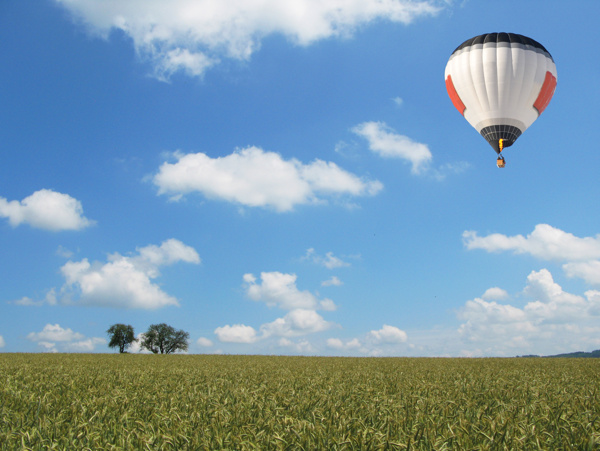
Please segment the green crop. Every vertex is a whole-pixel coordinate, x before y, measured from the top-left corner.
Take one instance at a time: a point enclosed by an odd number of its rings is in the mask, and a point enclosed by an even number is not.
[[[415,449],[427,450],[600,449],[600,359],[446,359],[156,355],[0,354],[0,449],[56,449],[211,450],[218,449],[249,450],[320,449],[343,450]]]

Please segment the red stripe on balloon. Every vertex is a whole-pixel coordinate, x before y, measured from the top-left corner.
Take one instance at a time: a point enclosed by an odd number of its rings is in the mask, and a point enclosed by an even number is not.
[[[454,86],[450,75],[447,76],[446,83],[446,88],[450,98],[453,104],[458,111],[463,115],[466,108],[464,104],[460,98]]]
[[[557,83],[556,77],[554,77],[550,71],[546,71],[545,79],[539,94],[536,100],[533,105],[540,115],[544,110],[545,110],[549,103],[554,93]]]

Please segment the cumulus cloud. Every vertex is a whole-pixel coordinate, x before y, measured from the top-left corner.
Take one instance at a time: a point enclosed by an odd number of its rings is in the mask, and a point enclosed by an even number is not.
[[[587,318],[589,313],[589,301],[580,296],[565,292],[560,285],[555,282],[550,272],[546,269],[532,272],[527,279],[527,285],[524,291],[525,294],[535,299],[535,301],[528,303],[524,309],[531,318],[535,319],[538,323],[551,321],[554,322],[562,322]]]
[[[589,309],[588,311],[590,315],[595,316],[600,316],[600,291],[596,290],[589,290],[584,293],[586,297],[590,303]],[[598,339],[598,344],[600,344],[600,339]]]
[[[212,158],[203,153],[188,154],[174,153],[175,163],[166,162],[161,165],[158,172],[153,178],[153,182],[158,188],[158,194],[169,194],[174,201],[189,193],[198,192],[210,199],[217,199],[242,205],[242,206],[271,208],[279,212],[291,211],[296,205],[324,203],[330,197],[376,195],[383,187],[379,181],[364,180],[338,167],[335,163],[316,160],[309,164],[304,164],[295,159],[285,160],[277,153],[264,151],[256,147],[248,147],[221,158]]]
[[[582,261],[600,258],[600,235],[581,238],[546,224],[537,224],[532,233],[525,237],[521,235],[509,236],[496,233],[481,237],[474,231],[464,231],[463,236],[463,241],[467,249],[482,249],[489,252],[512,251],[517,254],[528,254],[543,260],[553,260]]]
[[[83,334],[76,332],[69,328],[64,328],[57,324],[46,324],[41,332],[32,332],[27,335],[28,340],[35,342],[47,352],[59,352],[59,347],[62,352],[91,352],[95,350],[96,346],[106,344],[106,339],[99,337],[86,338]]]
[[[160,275],[159,268],[165,265],[169,265],[179,262],[200,264],[200,258],[195,250],[174,239],[169,239],[158,246],[152,245],[137,249],[137,255],[131,256],[124,256],[117,253],[109,255],[107,263],[94,262],[90,263],[87,258],[77,262],[69,261],[60,270],[66,281],[61,291],[63,295],[63,300],[88,305],[111,307],[150,309],[155,309],[170,305],[179,305],[177,299],[167,294],[152,280]]]
[[[567,261],[563,265],[563,269],[568,277],[575,277],[580,278],[593,285],[600,285],[600,234],[593,237],[579,237],[546,224],[538,224],[532,233],[526,236],[520,235],[509,236],[497,233],[481,237],[474,231],[464,231],[463,236],[463,242],[467,249],[480,249],[490,252],[512,251],[516,254],[527,254],[542,260]]]
[[[279,346],[289,348],[298,353],[305,354],[314,352],[315,350],[311,343],[306,340],[300,340],[295,342],[286,338],[281,338],[279,341]]]
[[[348,348],[352,349],[353,348],[359,348],[362,346],[360,341],[357,337],[346,342],[345,347]]]
[[[447,163],[442,165],[437,168],[431,168],[429,171],[429,175],[435,179],[439,181],[445,180],[447,176],[455,174],[460,174],[468,170],[472,165],[468,162],[461,161],[463,162],[459,162]]]
[[[5,343],[4,339],[0,334],[0,348],[1,348],[5,347]]]
[[[231,326],[227,325],[216,328],[214,332],[221,342],[242,343],[254,343],[258,339],[256,330],[252,327],[241,324]]]
[[[334,276],[331,277],[331,278],[322,282],[321,285],[322,286],[326,287],[327,286],[339,286],[343,285],[343,283],[338,277]]]
[[[289,312],[282,318],[278,318],[272,322],[261,325],[258,331],[252,327],[244,324],[228,325],[216,328],[214,332],[220,342],[241,343],[250,344],[273,337],[287,338],[287,339],[319,332],[326,330],[334,326],[334,324],[327,321],[320,315],[316,311],[307,309],[296,309]]]
[[[91,352],[95,350],[96,346],[103,345],[107,343],[106,339],[99,337],[93,337],[82,340],[65,344],[64,350],[70,352]]]
[[[487,300],[500,300],[504,299],[508,297],[508,293],[504,290],[498,287],[494,287],[486,290],[484,294],[482,295],[482,299]]]
[[[59,352],[56,346],[56,343],[42,341],[37,343],[40,347],[44,349],[44,352],[51,353],[57,353]]]
[[[18,300],[11,302],[17,305],[26,306],[33,306],[52,305],[56,305],[58,301],[57,300],[56,290],[52,287],[46,294],[44,299],[40,300],[35,300],[25,296]]]
[[[28,224],[32,227],[52,231],[80,230],[93,225],[94,221],[87,219],[83,214],[83,209],[80,201],[66,194],[61,193],[46,189],[42,189],[25,198],[21,201],[10,201],[0,196],[0,217],[8,218],[9,223],[14,227],[24,224]]]
[[[566,292],[554,281],[550,272],[546,269],[530,272],[523,294],[530,299],[523,307],[499,303],[494,300],[479,298],[467,301],[458,312],[458,318],[464,321],[457,330],[463,339],[480,347],[490,355],[510,355],[516,353],[539,353],[546,347],[550,353],[556,353],[555,349],[547,347],[557,341],[564,345],[594,343],[600,330],[597,324],[597,318],[600,314],[600,292],[592,290],[586,292],[585,297]]]
[[[263,324],[256,328],[244,324],[226,325],[215,329],[214,333],[221,342],[240,343],[251,344],[259,341],[278,338],[280,346],[288,347],[298,352],[312,352],[313,348],[307,341],[303,340],[293,342],[291,338],[317,333],[332,328],[335,324],[324,319],[316,310],[333,311],[338,308],[331,299],[320,299],[308,291],[300,291],[296,285],[297,276],[293,274],[287,274],[279,272],[261,272],[260,281],[252,274],[248,273],[243,276],[246,295],[252,300],[265,303],[269,306],[289,310],[284,316]]]
[[[279,272],[262,272],[260,276],[261,280],[260,285],[257,281],[256,277],[252,274],[245,274],[243,278],[247,296],[252,300],[265,302],[269,306],[275,306],[286,310],[301,309],[319,309],[331,311],[337,308],[335,304],[332,300],[327,298],[320,300],[314,295],[307,290],[301,291],[297,288],[296,284],[297,276],[294,274],[287,274]]]
[[[129,348],[129,353],[134,353],[151,354],[151,351],[147,350],[146,348],[142,348],[141,344],[144,340],[145,339],[145,335],[142,331],[142,333],[138,333],[136,336],[136,341],[132,342]]]
[[[333,269],[337,268],[350,266],[350,263],[344,261],[340,258],[333,255],[333,252],[327,252],[325,256],[317,255],[314,248],[309,248],[306,253],[303,259],[309,260],[328,269]]]
[[[362,337],[343,340],[339,338],[329,338],[326,342],[327,347],[335,350],[342,354],[359,354],[371,356],[396,355],[406,352],[408,337],[406,332],[394,326],[384,324],[381,329],[370,331]]]
[[[480,297],[466,302],[465,305],[459,313],[459,318],[473,324],[511,324],[520,329],[525,328],[531,330],[536,330],[527,317],[526,313],[522,309],[509,305],[499,304],[495,301],[486,301]]]
[[[327,341],[327,346],[328,346],[335,349],[342,349],[344,346],[344,344],[342,340],[337,338],[329,338]]]
[[[183,262],[195,264],[199,264],[201,260],[196,250],[175,239],[170,239],[163,242],[160,246],[154,245],[150,245],[137,249],[138,255],[130,258],[136,267],[142,269],[152,277],[159,276],[158,268],[161,266],[167,266],[179,262]]]
[[[85,338],[82,334],[74,332],[71,328],[64,329],[58,324],[46,324],[41,332],[32,332],[26,337],[32,341],[66,342],[75,340],[79,340]]]
[[[213,346],[213,342],[209,339],[204,337],[200,337],[197,341],[196,343],[200,346],[205,347],[209,347]]]
[[[405,343],[408,338],[406,332],[394,326],[387,325],[383,325],[382,329],[370,331],[369,335],[374,341],[378,343],[393,344]]]
[[[345,342],[338,338],[329,338],[326,342],[327,346],[334,349],[342,350],[363,349],[363,352],[367,352],[363,347],[362,343],[358,338],[354,338]]]
[[[93,33],[106,37],[114,30],[119,30],[130,37],[139,56],[153,64],[155,77],[166,80],[175,72],[181,71],[191,76],[202,76],[206,70],[224,59],[247,60],[259,49],[263,38],[273,34],[283,35],[293,43],[305,46],[322,39],[340,36],[347,37],[360,27],[377,20],[408,24],[419,17],[435,15],[440,9],[433,1],[409,0],[354,0],[350,1],[328,0],[299,0],[292,3],[275,0],[236,0],[224,2],[219,0],[172,0],[167,3],[161,0],[135,0],[106,2],[97,0],[57,0]]]
[[[382,122],[365,122],[354,127],[352,131],[367,140],[372,151],[385,158],[397,158],[406,160],[412,164],[411,172],[414,174],[421,174],[427,169],[429,164],[432,159],[432,155],[427,145],[416,142],[406,136],[398,134],[392,129]]]
[[[61,245],[60,244],[56,251],[56,255],[57,255],[64,258],[71,258],[74,256],[74,252],[68,249]]]
[[[282,318],[281,317],[270,323],[264,324],[260,327],[263,339],[271,336],[292,337],[314,333],[326,330],[332,327],[332,323],[328,322],[314,310],[302,309],[297,309],[291,311]]]
[[[568,277],[576,278],[580,278],[592,285],[600,285],[600,260],[592,260],[594,261],[582,262],[573,262],[564,264],[563,269]]]

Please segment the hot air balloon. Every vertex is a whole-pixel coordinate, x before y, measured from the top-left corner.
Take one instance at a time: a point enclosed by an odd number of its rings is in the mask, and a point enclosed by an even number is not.
[[[541,44],[530,38],[515,33],[488,33],[466,40],[451,55],[445,69],[445,79],[447,91],[454,106],[464,117],[489,143],[498,155],[497,162],[498,167],[504,167],[505,163],[502,150],[512,145],[521,134],[532,124],[547,107],[554,93],[557,82],[557,73],[554,61],[550,54]]]

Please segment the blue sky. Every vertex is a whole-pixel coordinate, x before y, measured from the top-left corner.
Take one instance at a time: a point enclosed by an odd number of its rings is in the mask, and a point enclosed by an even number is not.
[[[597,20],[600,3],[589,1],[410,1],[406,0],[190,1],[7,0],[0,4],[0,248],[0,352],[107,352],[106,329],[115,323],[133,324],[137,335],[160,321],[190,332],[190,353],[230,353],[373,356],[504,356],[600,349],[600,224],[597,140],[600,98]],[[496,30],[523,34],[543,43],[556,61],[559,85],[547,110],[506,153],[507,168],[498,170],[493,150],[455,110],[445,90],[444,69],[451,52],[467,38]]]

